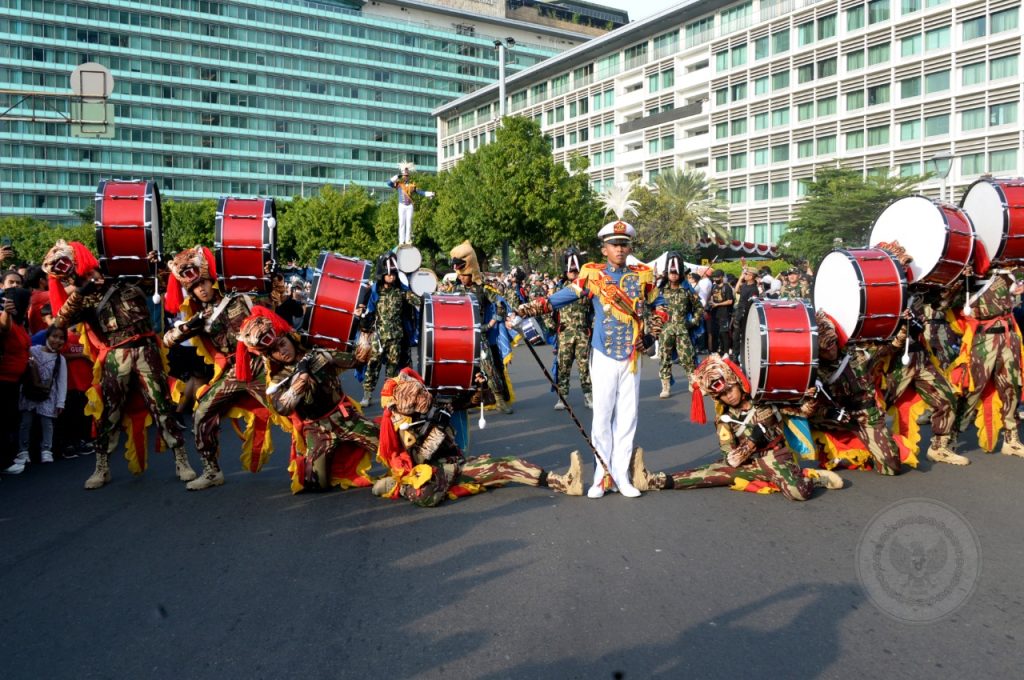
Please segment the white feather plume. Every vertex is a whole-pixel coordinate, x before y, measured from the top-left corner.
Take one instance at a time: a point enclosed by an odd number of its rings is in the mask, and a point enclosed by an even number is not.
[[[615,184],[598,196],[605,209],[605,214],[613,213],[618,220],[625,220],[627,214],[637,215],[637,208],[639,202],[630,198],[633,188],[633,184]]]
[[[414,163],[409,161],[401,161],[398,165],[399,172],[403,174],[407,172],[410,174],[414,172],[416,168]]]

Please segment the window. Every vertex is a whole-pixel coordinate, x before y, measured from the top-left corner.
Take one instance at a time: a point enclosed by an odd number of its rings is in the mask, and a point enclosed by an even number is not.
[[[715,197],[716,201],[723,202],[727,202],[728,195],[728,191],[724,189],[720,189],[715,192]]]
[[[950,70],[943,71],[926,75],[925,80],[925,88],[927,93],[933,93],[950,89]]]
[[[856,110],[864,107],[865,103],[864,91],[862,90],[847,93],[846,98],[846,110]]]
[[[1019,8],[1011,9],[991,14],[991,33],[993,34],[1018,28],[1018,20]]]
[[[754,238],[756,243],[767,243],[769,232],[767,223],[756,223],[754,226]]]
[[[845,138],[846,150],[852,150],[864,148],[864,131],[856,131],[852,132],[846,133]]]
[[[864,5],[862,5],[846,10],[846,26],[848,31],[859,29],[864,27]]]
[[[747,55],[747,48],[746,44],[738,46],[731,49],[731,65],[734,67],[742,66],[746,63]]]
[[[820,41],[828,38],[834,37],[836,33],[836,13],[817,19],[817,36]]]
[[[674,69],[669,69],[662,72],[661,75],[661,88],[669,88],[674,86]]]
[[[789,108],[785,108],[771,111],[772,117],[772,126],[777,127],[787,125],[789,122]]]
[[[715,54],[716,66],[716,71],[725,71],[729,69],[729,53],[726,49],[726,51],[718,52]]]
[[[754,152],[754,166],[763,166],[768,164],[769,152],[769,148],[764,148],[760,149],[756,149]]]
[[[921,135],[921,120],[913,120],[900,123],[900,141],[911,141],[919,139]]]
[[[942,27],[925,32],[925,47],[926,51],[932,51],[940,49],[944,49],[950,47],[951,41],[951,31],[950,27]]]
[[[769,194],[769,186],[766,182],[761,184],[757,184],[753,186],[753,201],[764,201],[768,200]]]
[[[869,24],[873,24],[888,20],[890,15],[890,0],[872,0],[868,4],[868,8]]]
[[[739,203],[746,203],[746,187],[737,187],[730,190],[730,203],[736,204]]]
[[[798,121],[804,121],[813,118],[814,114],[814,102],[809,102],[807,103],[799,104],[797,107],[797,117]]]
[[[914,162],[901,164],[899,167],[899,177],[915,177],[921,174],[920,170],[921,168],[920,163]]]
[[[790,78],[790,72],[787,70],[772,74],[772,86],[773,90],[778,90],[786,88],[789,86]]]
[[[993,126],[1003,125],[1017,122],[1018,103],[1014,102],[990,106],[989,124]]]
[[[879,86],[869,87],[867,91],[868,95],[868,105],[874,105],[881,104],[889,102],[890,98],[890,85],[877,85]]]
[[[726,172],[728,169],[728,163],[729,161],[728,156],[720,156],[715,158],[715,166],[716,172]]]
[[[818,63],[818,77],[823,78],[835,75],[837,71],[837,58],[833,57],[833,58],[823,60]]]
[[[758,60],[766,58],[770,56],[769,36],[765,36],[755,40],[755,60]]]
[[[846,56],[846,70],[851,71],[856,70],[864,67],[864,52],[862,49],[857,51],[848,53]]]
[[[789,30],[787,29],[772,34],[772,54],[778,54],[788,51],[790,47],[790,37]]]
[[[990,153],[989,165],[990,171],[994,173],[1001,172],[1015,171],[1017,166],[1017,151],[1014,149],[1001,151],[994,151]]]
[[[869,128],[867,129],[868,137],[868,146],[876,146],[888,144],[889,140],[889,126],[887,125]]]
[[[771,223],[771,231],[770,242],[774,244],[779,242],[784,234],[788,227],[788,222],[782,221]]]
[[[986,34],[986,18],[983,16],[975,19],[967,20],[962,23],[962,39],[965,41],[985,36]]]
[[[728,137],[729,133],[729,126],[727,122],[723,122],[715,125],[715,138],[718,139]]]
[[[746,167],[747,161],[747,154],[744,152],[730,155],[730,168],[733,170],[742,169]]]
[[[814,22],[811,21],[797,26],[798,40],[798,46],[804,46],[810,44],[814,41]]]
[[[928,137],[948,134],[950,125],[950,117],[949,113],[925,118],[925,136]]]
[[[804,83],[812,81],[814,77],[814,67],[813,63],[797,67],[798,79],[798,83]]]
[[[905,15],[921,10],[921,0],[901,0],[901,13]]]
[[[920,96],[921,92],[921,77],[912,77],[900,81],[900,90],[901,98],[903,99]]]
[[[1011,56],[990,60],[990,79],[994,80],[996,79],[1017,76],[1018,55]]]
[[[961,130],[968,131],[985,128],[986,124],[985,111],[984,106],[966,110],[961,113]]]
[[[763,130],[768,128],[769,124],[769,114],[766,112],[762,113],[756,114],[754,116],[754,130]]]
[[[597,61],[597,72],[596,76],[599,81],[615,75],[619,72],[620,64],[620,55],[618,53],[608,56]]]
[[[775,163],[789,161],[789,148],[788,144],[784,144],[771,147],[772,162]]]
[[[769,90],[769,79],[766,75],[765,77],[758,78],[754,80],[754,94],[757,95],[767,94]]]
[[[973,64],[966,65],[961,68],[962,82],[960,83],[964,86],[976,85],[985,81],[985,62],[981,62]]]
[[[969,175],[980,174],[984,172],[984,153],[965,154],[961,159],[961,175]]]
[[[731,236],[733,240],[744,241],[746,240],[746,228],[743,224],[738,226],[731,226],[730,229]]]
[[[834,95],[833,97],[825,98],[817,101],[817,114],[819,117],[833,115],[836,113],[837,105],[837,99]]]
[[[728,103],[728,88],[720,88],[715,91],[715,97],[716,105],[723,105]]]
[[[732,101],[738,101],[746,98],[747,86],[745,82],[731,86],[731,97]]]
[[[738,135],[743,134],[747,132],[747,118],[739,118],[741,119],[736,119],[731,122],[731,133],[734,135]]]
[[[805,140],[797,142],[797,158],[806,158],[814,156],[814,140]]]
[[[693,47],[709,41],[714,36],[714,17],[708,17],[686,25],[685,33],[686,35],[686,47]]]
[[[890,58],[890,45],[888,43],[874,46],[868,48],[868,64],[873,65],[888,61]]]
[[[829,135],[831,136],[822,137],[817,139],[817,151],[818,155],[825,155],[835,153],[836,149],[836,135]]]
[[[912,56],[920,53],[921,51],[922,35],[920,33],[901,39],[901,56],[904,57]]]
[[[771,186],[772,198],[787,198],[789,195],[789,181],[784,181],[772,182]]]

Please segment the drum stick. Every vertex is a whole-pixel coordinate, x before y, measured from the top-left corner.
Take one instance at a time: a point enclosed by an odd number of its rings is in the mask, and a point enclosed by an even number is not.
[[[602,456],[593,445],[587,433],[570,405],[558,389],[557,384],[550,374],[534,348],[529,342],[524,342],[524,344],[530,352],[540,368],[542,372],[554,389],[560,401],[566,408],[566,410],[606,474],[611,475],[610,468]],[[516,325],[517,329],[522,335],[521,320]]]
[[[485,418],[484,411],[484,406],[483,399],[481,399],[480,410],[480,416],[478,422],[478,426],[480,430],[485,429],[487,422]],[[480,358],[481,362],[481,366],[483,366],[483,363],[487,361],[487,356],[485,351],[481,348]]]

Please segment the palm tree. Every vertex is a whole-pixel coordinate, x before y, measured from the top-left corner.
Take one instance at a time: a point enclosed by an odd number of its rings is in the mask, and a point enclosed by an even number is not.
[[[703,173],[696,171],[681,171],[673,169],[658,175],[642,201],[638,229],[641,239],[649,246],[675,246],[693,249],[703,237],[729,239],[727,208],[713,196],[709,182]]]

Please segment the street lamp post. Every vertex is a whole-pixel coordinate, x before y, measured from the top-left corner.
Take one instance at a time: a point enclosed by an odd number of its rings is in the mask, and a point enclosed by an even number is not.
[[[950,151],[942,151],[937,153],[928,161],[936,173],[941,179],[941,201],[947,201],[946,195],[947,179],[952,167],[954,156]],[[952,196],[950,196],[950,202],[952,202]]]
[[[511,37],[507,37],[504,41],[500,40],[494,40],[494,46],[498,52],[499,70],[499,121],[505,117],[506,113],[505,65],[506,63],[506,51],[515,46],[515,40]]]

